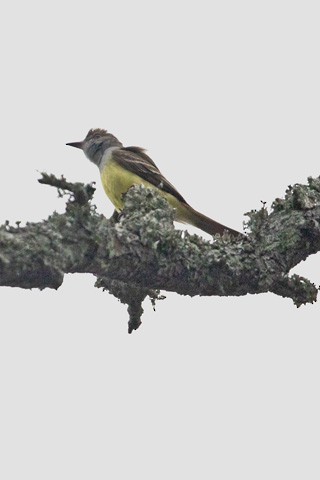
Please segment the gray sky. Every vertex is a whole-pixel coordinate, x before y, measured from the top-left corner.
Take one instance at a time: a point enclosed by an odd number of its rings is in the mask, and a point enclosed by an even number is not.
[[[305,181],[309,175],[319,175],[320,79],[318,2],[234,2],[136,2],[44,3],[32,1],[7,4],[1,17],[1,86],[2,178],[0,220],[40,221],[54,210],[63,211],[64,204],[53,189],[37,184],[38,170],[64,175],[70,180],[97,183],[96,205],[108,216],[113,210],[99,183],[98,170],[78,151],[65,147],[66,142],[81,140],[91,126],[109,129],[126,145],[145,146],[162,171],[193,207],[235,229],[242,229],[243,213],[283,195],[288,184]],[[112,297],[93,288],[94,277],[70,274],[57,292],[0,288],[0,445],[1,449],[0,476],[4,479],[175,479],[179,478],[216,479],[319,479],[319,304],[296,309],[291,302],[269,294],[239,298],[186,298],[171,294],[153,310],[146,301],[142,327],[131,336],[127,335],[127,309]],[[319,284],[319,254],[294,270]],[[232,191],[232,200],[225,199],[224,190]]]

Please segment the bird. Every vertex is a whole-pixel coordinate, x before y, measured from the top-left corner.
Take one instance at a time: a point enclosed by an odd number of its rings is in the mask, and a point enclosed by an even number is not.
[[[125,147],[114,135],[103,129],[97,128],[89,130],[84,140],[77,142],[70,142],[65,145],[81,149],[89,160],[99,168],[102,184],[106,194],[113,204],[117,212],[121,212],[124,206],[124,194],[134,185],[143,185],[157,190],[168,202],[174,208],[175,214],[174,219],[179,222],[192,225],[213,236],[217,234],[222,235],[226,233],[233,236],[243,235],[241,233],[210,218],[192,208],[177,190],[162,174],[154,162],[146,153],[144,148],[133,146]]]

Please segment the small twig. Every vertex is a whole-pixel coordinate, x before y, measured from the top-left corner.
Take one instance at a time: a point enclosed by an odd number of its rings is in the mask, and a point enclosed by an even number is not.
[[[67,181],[63,175],[59,178],[52,174],[48,174],[44,172],[40,172],[43,177],[37,180],[41,184],[52,186],[58,188],[59,196],[63,196],[67,192],[71,192],[72,196],[72,201],[80,205],[84,205],[91,201],[96,190],[94,186],[95,182],[88,184],[84,184],[80,182],[71,183]]]

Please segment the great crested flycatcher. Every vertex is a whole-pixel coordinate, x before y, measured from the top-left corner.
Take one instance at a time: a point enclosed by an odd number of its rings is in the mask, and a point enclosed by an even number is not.
[[[161,173],[153,161],[145,152],[143,148],[133,146],[123,147],[122,143],[113,135],[102,129],[91,129],[83,141],[66,144],[70,146],[82,149],[89,160],[99,167],[103,188],[118,212],[122,211],[124,205],[123,194],[127,192],[131,186],[141,184],[147,187],[156,188],[167,200],[175,210],[175,221],[190,224],[212,235],[227,233],[234,235],[241,235],[240,233],[213,220],[192,208],[175,188]]]

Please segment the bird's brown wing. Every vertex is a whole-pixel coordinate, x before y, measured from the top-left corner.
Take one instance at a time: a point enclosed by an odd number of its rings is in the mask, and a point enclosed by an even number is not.
[[[187,204],[185,200],[175,188],[161,173],[156,165],[150,157],[146,154],[142,148],[132,146],[130,147],[125,147],[114,150],[112,155],[119,165],[142,178],[158,188],[172,195],[180,201]]]

